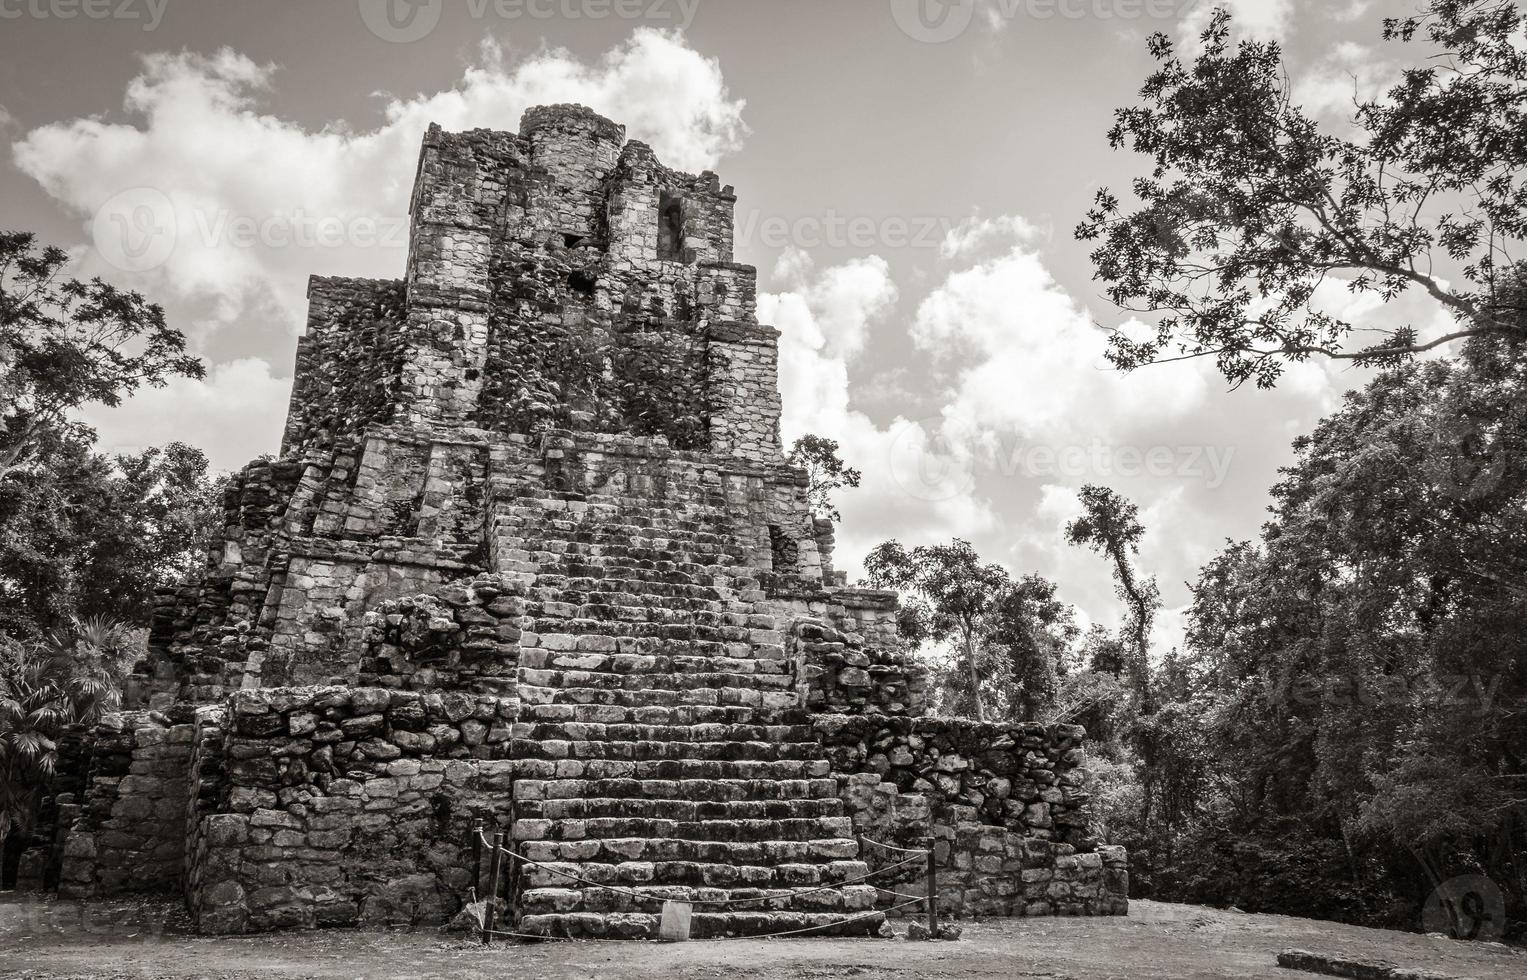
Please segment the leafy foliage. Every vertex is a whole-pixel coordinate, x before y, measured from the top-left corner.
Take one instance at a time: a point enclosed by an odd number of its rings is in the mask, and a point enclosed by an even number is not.
[[[1070,522],[1066,529],[1067,540],[1074,545],[1086,546],[1105,555],[1112,564],[1117,593],[1129,609],[1125,627],[1128,672],[1136,695],[1144,709],[1148,711],[1150,698],[1148,659],[1150,633],[1155,614],[1160,605],[1159,593],[1154,578],[1139,581],[1132,563],[1145,528],[1138,521],[1138,506],[1111,490],[1089,485],[1079,492],[1084,514]]]
[[[166,324],[162,309],[136,293],[122,290],[96,278],[87,283],[61,276],[68,255],[59,248],[38,248],[31,233],[0,233],[0,481],[27,467],[60,440],[81,437],[83,427],[69,418],[69,412],[91,403],[113,406],[144,385],[161,387],[175,374],[199,378],[205,372],[199,360],[185,352],[185,336]]]
[[[1219,10],[1202,36],[1203,53],[1187,64],[1165,34],[1152,35],[1148,47],[1158,66],[1140,91],[1143,104],[1118,110],[1109,143],[1150,157],[1154,166],[1131,187],[1140,207],[1128,212],[1117,194],[1104,187],[1075,235],[1098,243],[1091,260],[1116,305],[1159,317],[1150,336],[1114,332],[1108,357],[1126,370],[1175,356],[1213,358],[1224,377],[1237,384],[1275,385],[1285,365],[1319,355],[1387,366],[1464,336],[1522,335],[1518,306],[1501,292],[1527,228],[1527,139],[1527,50],[1522,13],[1511,0],[1432,0],[1425,15],[1385,23],[1385,38],[1403,45],[1424,36],[1437,54],[1411,70],[1382,98],[1357,104],[1352,138],[1325,133],[1291,98],[1277,43],[1230,42],[1230,15]],[[1315,291],[1327,281],[1389,300],[1414,287],[1441,303],[1460,323],[1452,333],[1423,340],[1411,326],[1397,325],[1375,344],[1354,344],[1354,325],[1320,307]]]
[[[0,482],[0,633],[35,638],[83,617],[105,616],[133,625],[146,626],[154,591],[175,582],[200,561],[212,532],[223,526],[222,481],[209,479],[203,453],[181,444],[108,458],[71,437]]]
[[[949,714],[967,715],[979,720],[1003,716],[1015,720],[1049,719],[1059,692],[1059,662],[1076,633],[1073,609],[1055,598],[1056,586],[1036,573],[1015,581],[1001,565],[983,562],[968,541],[956,539],[947,545],[918,546],[909,550],[894,540],[875,547],[865,559],[868,583],[875,587],[899,590],[907,596],[902,609],[901,634],[910,644],[938,644],[933,664],[940,709]]]
[[[39,797],[56,769],[59,733],[68,725],[92,722],[116,703],[131,657],[125,630],[105,618],[76,621],[36,642],[25,643],[0,635],[0,843],[11,833],[26,833],[35,817]]]
[[[832,501],[832,495],[843,488],[858,488],[862,475],[856,468],[847,466],[838,454],[839,444],[835,440],[808,434],[795,439],[788,456],[790,463],[805,470],[808,478],[807,501],[814,515],[841,522],[841,515]]]

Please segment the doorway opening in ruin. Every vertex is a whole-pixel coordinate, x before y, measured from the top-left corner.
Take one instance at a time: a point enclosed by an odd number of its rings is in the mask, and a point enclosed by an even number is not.
[[[683,234],[682,223],[682,196],[665,190],[660,192],[658,207],[658,259],[666,261],[679,261],[682,257]]]

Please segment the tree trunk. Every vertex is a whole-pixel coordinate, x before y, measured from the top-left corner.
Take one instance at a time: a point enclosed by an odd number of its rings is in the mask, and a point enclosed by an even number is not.
[[[971,632],[965,629],[962,636],[969,682],[971,688],[974,718],[978,722],[984,722],[985,718],[979,681],[979,675]]]

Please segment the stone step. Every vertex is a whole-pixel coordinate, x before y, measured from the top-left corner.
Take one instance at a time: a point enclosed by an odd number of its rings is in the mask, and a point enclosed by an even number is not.
[[[588,820],[603,818],[634,818],[688,822],[707,821],[813,819],[840,816],[843,811],[842,801],[835,797],[830,799],[744,800],[727,802],[700,802],[688,800],[666,800],[629,798],[619,799],[597,798],[587,799],[517,800],[515,806],[516,817],[521,819]]]
[[[755,937],[789,933],[807,938],[817,936],[874,936],[885,919],[883,914],[871,912],[848,915],[840,913],[786,912],[694,913],[691,918],[690,934],[692,938]],[[659,914],[574,912],[574,913],[525,915],[516,929],[523,933],[551,938],[590,939],[658,939],[660,918]]]
[[[520,879],[526,889],[548,887],[587,888],[589,884],[622,887],[637,885],[674,885],[731,889],[744,887],[774,888],[837,884],[869,873],[865,862],[834,856],[847,851],[857,851],[854,841],[825,840],[806,843],[806,856],[792,864],[767,866],[752,864],[721,863],[680,860],[610,863],[563,861],[521,866]]]
[[[523,669],[547,669],[576,670],[625,675],[726,673],[736,675],[793,675],[790,662],[730,656],[699,656],[680,653],[657,653],[649,654],[589,651],[560,651],[537,647],[521,650],[518,665]]]
[[[672,725],[680,726],[707,723],[733,724],[761,723],[760,711],[752,707],[698,704],[678,705],[627,706],[587,703],[565,703],[535,702],[523,698],[517,715],[518,720],[533,722],[581,722],[611,724]],[[772,713],[781,717],[787,712],[782,711]]]
[[[588,593],[601,592],[639,595],[645,598],[659,597],[668,598],[690,598],[731,602],[736,601],[730,589],[720,589],[713,586],[655,581],[628,580],[606,577],[583,577],[546,573],[537,578],[534,588],[541,589],[578,591]]]
[[[780,743],[760,741],[695,742],[683,741],[593,741],[511,738],[510,757],[516,759],[566,760],[671,761],[681,760],[714,761],[811,761],[823,758],[823,748],[817,743]]]
[[[742,544],[738,531],[727,522],[689,519],[653,513],[640,525],[627,524],[618,514],[569,516],[531,509],[495,507],[495,530],[522,548],[543,541],[555,547],[581,546],[585,548],[602,548],[639,546],[654,547],[681,545],[722,548],[737,548]]]
[[[795,677],[783,673],[683,672],[660,672],[627,674],[571,669],[540,669],[521,666],[517,677],[521,685],[569,690],[574,689],[639,691],[717,689],[737,688],[755,690],[794,690]]]
[[[724,889],[677,886],[635,886],[620,889],[591,887],[581,889],[557,886],[528,889],[521,894],[519,905],[521,913],[533,915],[588,911],[604,913],[643,912],[658,914],[667,900],[694,902],[694,913],[716,915],[729,912],[826,911],[862,912],[873,910],[879,890],[870,885],[847,885],[842,886],[765,889],[757,888]]]
[[[519,721],[512,724],[511,732],[512,738],[540,740],[581,741],[617,741],[636,742],[659,741],[705,743],[739,741],[778,744],[803,744],[816,742],[815,730],[809,725],[721,724],[717,723],[649,725],[643,724],[606,724],[583,722],[541,722]]]
[[[702,659],[750,659],[786,664],[783,642],[754,646],[751,642],[752,632],[738,626],[708,631],[709,637],[691,636],[687,627],[676,631],[647,624],[617,625],[578,619],[578,627],[570,627],[571,620],[542,620],[535,621],[538,629],[521,633],[522,650],[546,650],[561,653],[616,653],[635,656],[652,656],[667,653]],[[567,632],[571,628],[588,632]]]
[[[744,709],[784,710],[796,706],[797,698],[794,690],[759,690],[749,687],[725,687],[670,690],[650,687],[630,690],[619,690],[583,687],[542,687],[522,681],[517,691],[522,705],[549,705],[610,706],[634,709],[649,707],[735,707]]]
[[[514,771],[517,779],[553,779],[675,781],[700,780],[807,780],[827,778],[831,772],[830,763],[824,758],[800,760],[711,760],[690,758],[637,760],[605,759],[535,759],[514,757]]]
[[[664,506],[660,500],[649,498],[642,499],[641,523],[631,523],[630,497],[613,497],[595,494],[571,495],[561,498],[548,494],[545,487],[526,486],[521,489],[529,492],[495,500],[493,512],[502,519],[517,517],[529,518],[533,525],[590,523],[636,533],[663,528],[700,531],[711,529],[718,533],[729,533],[733,527],[724,500],[687,502],[680,508]]]
[[[853,830],[849,817],[838,816],[807,819],[674,821],[644,817],[599,817],[562,821],[542,821],[520,816],[539,837],[519,839],[550,849],[532,850],[528,844],[523,853],[532,860],[547,861],[701,860],[722,863],[762,863],[805,859],[800,848],[804,842],[851,838]]]
[[[686,596],[650,595],[609,590],[537,589],[537,598],[542,602],[555,602],[578,607],[578,617],[604,622],[617,621],[694,622],[700,625],[723,625],[718,621],[726,612],[747,613],[749,608],[744,604],[724,597],[711,599]]]
[[[674,780],[623,778],[581,779],[550,779],[516,778],[512,790],[514,800],[564,800],[586,798],[669,800],[704,802],[724,802],[811,799],[837,799],[837,780],[832,778],[804,779],[763,779],[709,778]]]

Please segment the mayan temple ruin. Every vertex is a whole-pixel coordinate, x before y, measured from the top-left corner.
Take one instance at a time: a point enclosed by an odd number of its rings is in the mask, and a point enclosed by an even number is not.
[[[733,188],[666,168],[622,127],[577,105],[531,108],[515,132],[427,133],[412,190],[410,256],[400,281],[313,277],[281,453],[237,472],[226,496],[226,529],[202,573],[159,599],[147,655],[131,681],[127,709],[71,741],[26,874],[70,897],[182,892],[198,929],[211,934],[312,926],[445,924],[472,897],[474,828],[480,821],[531,862],[509,879],[507,930],[554,937],[653,937],[665,898],[694,899],[693,935],[876,934],[897,892],[920,894],[922,869],[861,881],[899,859],[880,845],[934,844],[944,915],[1122,915],[1128,906],[1125,855],[1088,832],[1081,728],[985,724],[927,716],[922,672],[898,639],[894,594],[850,587],[833,563],[833,524],[811,514],[805,473],[787,463],[778,432],[777,331],[755,319],[756,270],[733,261]]]

